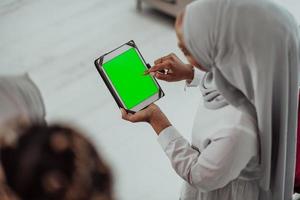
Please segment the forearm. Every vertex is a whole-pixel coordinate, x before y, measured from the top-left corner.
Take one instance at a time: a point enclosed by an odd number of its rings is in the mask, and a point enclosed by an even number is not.
[[[158,140],[169,159],[176,173],[194,187],[206,192],[214,190],[222,187],[238,177],[240,173],[245,167],[251,158],[256,155],[255,153],[255,139],[251,139],[246,133],[239,133],[241,136],[233,136],[237,132],[232,132],[234,129],[224,129],[219,132],[215,133],[215,137],[207,147],[200,152],[191,146],[189,142],[173,127],[169,127],[161,132],[161,134],[158,138]],[[238,131],[235,128],[234,131]]]
[[[149,123],[152,127],[158,136],[161,132],[161,131],[168,127],[172,125],[166,116],[159,110],[159,111],[154,112],[153,115],[150,120]]]
[[[180,177],[190,184],[191,184],[191,176],[193,176],[193,172],[192,169],[195,164],[199,158],[200,152],[192,148],[188,141],[173,127],[170,127],[162,131],[161,135],[159,135],[158,140],[164,151],[171,162],[173,168]]]

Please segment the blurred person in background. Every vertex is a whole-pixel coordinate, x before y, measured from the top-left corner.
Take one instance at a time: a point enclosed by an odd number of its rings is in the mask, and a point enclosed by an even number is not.
[[[44,103],[40,91],[36,85],[31,79],[27,73],[23,75],[7,76],[0,75],[0,125],[4,123],[9,120],[22,116],[22,118],[25,118],[31,122],[35,122],[44,123],[45,121],[45,117],[46,113]]]
[[[1,75],[0,78],[0,132],[0,149],[4,145],[10,141],[16,140],[17,136],[16,132],[9,128],[9,131],[3,131],[9,127],[13,127],[17,124],[28,124],[35,123],[44,124],[46,112],[43,100],[40,91],[36,85],[32,80],[27,73],[22,75]],[[18,199],[10,189],[6,186],[5,181],[5,177],[3,169],[2,170],[1,159],[2,155],[0,153],[0,200],[13,199]]]
[[[112,176],[109,168],[97,152],[93,145],[79,132],[75,129],[61,125],[55,125],[47,126],[45,119],[46,111],[40,91],[36,85],[31,79],[28,74],[13,76],[0,76],[0,200],[113,200],[112,187]]]

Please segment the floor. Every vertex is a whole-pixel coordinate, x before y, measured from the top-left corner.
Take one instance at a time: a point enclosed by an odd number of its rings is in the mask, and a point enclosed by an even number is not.
[[[94,59],[109,50],[127,41],[134,39],[147,61],[151,63],[157,58],[173,51],[183,58],[176,45],[176,39],[173,27],[173,19],[147,8],[140,13],[135,10],[135,0],[129,0],[33,0],[0,0],[0,74],[16,74],[28,72],[41,90],[47,109],[47,120],[51,122],[62,122],[75,124],[83,129],[112,167],[114,174],[117,199],[124,200],[159,200],[178,199],[181,181],[176,175],[156,140],[156,136],[149,126],[143,123],[133,124],[121,120],[119,111],[108,91],[97,73],[93,63]],[[166,96],[157,103],[177,128],[185,137],[189,138],[196,109],[201,101],[200,94],[197,89],[182,90],[185,83],[181,82],[172,84],[160,82]],[[292,12],[296,12],[296,17],[300,22],[300,4],[298,0],[282,0]]]

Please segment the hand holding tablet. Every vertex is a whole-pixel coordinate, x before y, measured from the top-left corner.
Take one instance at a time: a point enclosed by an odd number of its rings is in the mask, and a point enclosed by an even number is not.
[[[159,99],[165,95],[156,80],[152,76],[143,74],[149,68],[142,56],[134,42],[135,41],[129,41],[129,42],[119,47],[95,60],[95,65],[98,71],[115,100],[117,104],[120,108],[124,108],[128,112],[134,113],[146,107]]]

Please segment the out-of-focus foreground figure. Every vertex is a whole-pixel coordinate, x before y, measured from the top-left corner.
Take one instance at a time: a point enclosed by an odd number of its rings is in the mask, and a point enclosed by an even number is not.
[[[60,125],[54,125],[48,126],[44,124],[28,125],[25,119],[18,119],[16,124],[12,123],[0,129],[0,145],[2,169],[0,175],[1,184],[0,195],[0,200],[12,200],[16,199],[29,200],[113,200],[112,187],[112,176],[109,168],[99,155],[91,143],[78,132],[74,129]]]

